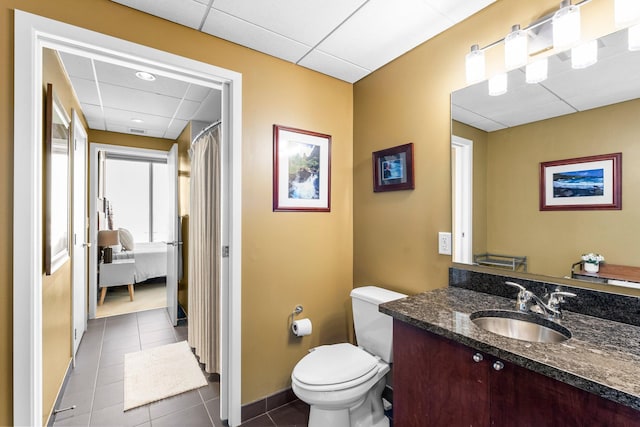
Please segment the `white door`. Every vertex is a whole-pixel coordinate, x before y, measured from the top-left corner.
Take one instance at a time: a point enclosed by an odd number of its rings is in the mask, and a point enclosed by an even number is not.
[[[167,275],[166,279],[167,305],[167,309],[171,320],[174,326],[177,324],[177,315],[178,303],[177,299],[178,283],[178,257],[181,252],[181,248],[182,242],[179,241],[179,236],[178,229],[179,225],[178,210],[178,196],[177,192],[178,178],[178,145],[174,143],[167,156],[167,166],[168,183],[167,194],[169,199],[168,208],[169,221],[168,221],[167,244]]]
[[[453,193],[452,197],[453,203],[453,262],[472,264],[472,211],[473,189],[473,141],[454,136],[452,138],[452,187]]]
[[[87,172],[86,167],[86,156],[87,134],[75,110],[72,113],[72,134],[74,151],[73,158],[73,241],[72,276],[73,292],[72,351],[73,363],[75,367],[75,355],[87,325],[87,299],[86,295],[87,287],[87,247],[89,246],[87,232],[86,191]]]

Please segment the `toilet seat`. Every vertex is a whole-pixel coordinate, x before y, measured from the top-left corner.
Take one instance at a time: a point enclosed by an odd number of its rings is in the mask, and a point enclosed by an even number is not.
[[[295,367],[292,374],[292,380],[309,391],[335,391],[350,388],[366,382],[379,372],[380,360],[360,348],[347,343],[343,343],[318,347],[301,359]]]

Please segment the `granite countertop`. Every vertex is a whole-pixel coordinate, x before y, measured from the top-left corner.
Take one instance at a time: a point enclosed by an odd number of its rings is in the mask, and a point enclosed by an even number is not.
[[[557,321],[573,333],[570,339],[561,343],[535,343],[504,337],[484,330],[472,323],[468,316],[475,311],[496,309],[515,311],[515,301],[502,297],[455,287],[450,287],[427,292],[380,305],[380,311],[407,323],[497,357],[640,411],[640,327],[572,312],[564,310],[564,319]]]

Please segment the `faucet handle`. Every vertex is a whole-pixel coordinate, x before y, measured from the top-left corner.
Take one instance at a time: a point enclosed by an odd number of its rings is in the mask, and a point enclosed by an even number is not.
[[[526,288],[520,284],[514,282],[508,281],[506,281],[505,284],[510,286],[515,287],[519,290],[520,293],[522,293],[526,292]]]
[[[554,299],[558,296],[561,297],[557,299],[561,300],[562,298],[563,297],[574,297],[578,296],[574,293],[569,292],[565,291],[555,291],[550,294],[550,299]]]

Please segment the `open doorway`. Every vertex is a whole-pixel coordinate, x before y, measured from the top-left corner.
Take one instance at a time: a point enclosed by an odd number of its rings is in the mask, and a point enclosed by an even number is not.
[[[176,78],[216,86],[222,88],[222,144],[226,181],[223,189],[229,202],[222,219],[228,226],[224,244],[234,248],[224,263],[222,290],[222,328],[221,417],[234,426],[240,423],[240,335],[241,173],[241,77],[238,73],[52,20],[15,10],[15,92],[20,95],[15,97],[14,148],[14,302],[14,359],[13,379],[14,421],[16,425],[36,425],[42,423],[42,253],[41,248],[43,200],[42,185],[42,96],[41,84],[43,48],[83,54],[114,63],[126,62]],[[97,259],[96,241],[92,237],[90,259]]]

